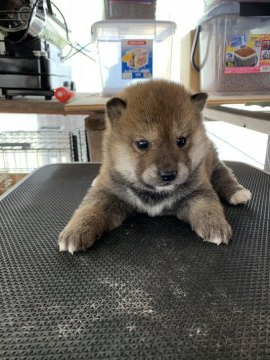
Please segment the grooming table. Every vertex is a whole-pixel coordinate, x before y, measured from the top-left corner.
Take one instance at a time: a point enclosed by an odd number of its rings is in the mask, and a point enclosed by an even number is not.
[[[123,359],[132,360],[151,359],[155,360],[204,359],[270,359],[269,271],[270,267],[270,176],[250,166],[240,163],[228,162],[242,184],[251,190],[253,197],[247,205],[234,207],[224,204],[226,216],[234,231],[233,241],[228,245],[218,246],[201,241],[191,230],[189,226],[173,217],[149,217],[142,214],[129,219],[120,227],[105,235],[90,250],[73,255],[58,252],[57,237],[81,201],[97,172],[100,165],[87,163],[48,165],[37,170],[0,200],[0,359]]]

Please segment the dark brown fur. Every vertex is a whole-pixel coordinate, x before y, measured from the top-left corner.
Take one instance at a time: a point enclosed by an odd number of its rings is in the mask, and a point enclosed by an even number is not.
[[[127,88],[117,97],[113,98],[107,103],[106,116],[106,127],[103,145],[103,162],[98,176],[81,204],[59,237],[59,247],[61,251],[73,252],[79,250],[84,250],[93,245],[94,241],[104,233],[120,225],[129,213],[144,212],[152,216],[166,214],[174,215],[190,224],[192,229],[204,240],[218,244],[228,242],[232,235],[231,229],[225,218],[218,196],[233,204],[244,203],[250,199],[250,193],[238,183],[231,171],[219,160],[213,145],[206,135],[201,116],[207,95],[203,93],[191,95],[179,84],[160,80],[151,80]],[[140,141],[147,141],[148,149],[137,148]],[[186,143],[179,145],[183,138]]]

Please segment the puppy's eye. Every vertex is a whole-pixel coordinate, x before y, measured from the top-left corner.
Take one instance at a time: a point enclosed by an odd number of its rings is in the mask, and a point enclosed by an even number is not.
[[[138,149],[141,150],[147,150],[149,146],[149,142],[145,140],[138,140],[140,141],[136,141],[136,143],[135,143]]]
[[[177,146],[180,147],[180,148],[185,146],[187,141],[186,137],[181,137],[177,139]]]

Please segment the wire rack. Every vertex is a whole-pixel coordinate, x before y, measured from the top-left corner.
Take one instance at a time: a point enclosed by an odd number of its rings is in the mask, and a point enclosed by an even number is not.
[[[63,163],[77,161],[82,162],[89,161],[89,149],[85,129],[78,129],[71,131],[65,131],[61,129],[53,129],[42,129],[42,131],[22,131],[0,132],[0,168],[2,173],[29,173],[41,166],[54,163]]]

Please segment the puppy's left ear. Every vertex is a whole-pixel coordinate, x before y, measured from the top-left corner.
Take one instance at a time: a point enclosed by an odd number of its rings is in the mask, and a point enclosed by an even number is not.
[[[196,104],[196,105],[200,111],[202,111],[205,105],[207,98],[208,98],[208,94],[203,92],[201,93],[197,93],[193,95],[191,95],[191,101]]]
[[[110,120],[117,120],[122,114],[125,111],[126,107],[126,102],[123,100],[117,97],[114,97],[107,102],[106,107],[108,116]]]

